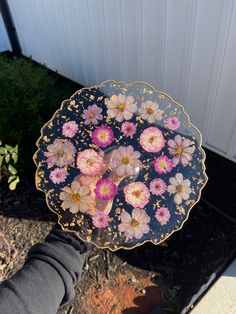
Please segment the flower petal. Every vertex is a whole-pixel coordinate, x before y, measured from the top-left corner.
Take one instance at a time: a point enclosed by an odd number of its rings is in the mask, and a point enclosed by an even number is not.
[[[130,95],[126,97],[125,103],[126,105],[134,103],[134,101],[135,101],[133,96]]]
[[[80,184],[79,181],[75,180],[74,180],[71,185],[71,189],[73,192],[73,194],[77,194],[78,193],[80,188]]]
[[[189,161],[187,157],[186,159],[186,156],[182,154],[180,157],[181,162],[183,166],[184,166],[188,165]]]
[[[119,111],[118,111],[116,115],[116,119],[118,122],[122,122],[124,119],[124,117],[123,112]]]
[[[174,197],[174,202],[178,205],[180,205],[182,202],[182,197],[180,193],[176,193]]]
[[[128,104],[126,108],[128,108],[126,109],[132,113],[135,113],[137,111],[137,107],[136,103],[130,103],[132,104]]]
[[[193,147],[185,147],[183,150],[184,153],[187,153],[192,155],[193,154],[195,150],[195,146],[191,146]]]
[[[125,166],[125,173],[130,176],[134,174],[134,169],[131,164],[129,164]]]
[[[182,183],[184,187],[190,187],[191,183],[192,182],[188,179],[185,179]]]
[[[112,95],[111,100],[115,105],[117,105],[121,102],[120,101],[117,95]]]
[[[143,233],[141,228],[140,227],[140,226],[136,227],[134,229],[134,237],[137,239],[141,239],[143,237]]]
[[[81,186],[79,190],[80,197],[81,195],[82,197],[88,194],[89,194],[90,190],[87,186]]]
[[[144,234],[147,234],[150,230],[150,228],[148,224],[144,223],[143,223],[139,225],[140,228]]]
[[[118,95],[119,101],[121,104],[124,104],[126,99],[126,95],[122,94],[120,94]]]
[[[132,214],[132,218],[140,222],[140,219],[143,213],[143,210],[141,209],[135,208],[134,210],[133,208]]]
[[[124,223],[122,223],[118,225],[118,229],[120,232],[124,232],[128,227],[129,229],[130,224]]]
[[[132,219],[131,215],[127,212],[126,211],[122,211],[121,215],[120,216],[122,223],[125,223],[130,224],[132,220]]]
[[[172,185],[170,185],[167,187],[167,191],[171,194],[174,194],[176,191],[176,186]]]
[[[129,111],[125,110],[123,113],[123,116],[125,120],[129,120],[133,117],[133,113]]]
[[[181,173],[177,173],[175,177],[177,181],[179,184],[183,182],[183,174]]]
[[[116,115],[118,111],[119,110],[113,109],[108,109],[107,112],[108,116],[112,118],[114,118]]]
[[[126,166],[122,164],[117,168],[116,167],[116,172],[118,176],[122,176],[125,175],[126,171]]]
[[[189,194],[185,192],[181,194],[182,199],[184,200],[188,200],[189,198]]]
[[[177,148],[177,146],[176,142],[172,139],[168,140],[168,146],[172,148]]]
[[[174,166],[178,165],[180,161],[180,155],[177,155],[173,157],[172,161]]]
[[[188,139],[184,139],[181,146],[184,148],[185,148],[191,145],[191,140]]]
[[[182,146],[182,138],[179,134],[175,136],[175,141],[177,145],[178,146]]]
[[[178,186],[178,182],[175,177],[171,177],[169,180],[170,183],[175,186]]]
[[[134,228],[131,226],[130,226],[126,229],[125,234],[126,236],[131,239],[134,237]]]
[[[78,204],[71,204],[70,208],[69,209],[70,212],[73,213],[77,213],[79,211],[79,207]]]

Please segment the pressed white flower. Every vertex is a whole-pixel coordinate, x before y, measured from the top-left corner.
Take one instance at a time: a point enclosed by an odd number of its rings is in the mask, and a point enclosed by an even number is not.
[[[174,198],[174,202],[178,205],[180,205],[181,204],[183,200],[188,200],[191,193],[191,183],[189,179],[184,179],[182,173],[178,173],[174,176],[176,177],[172,177],[169,179],[170,185],[168,185],[167,190],[170,194],[175,194]]]
[[[124,234],[127,238],[131,239],[135,238],[136,239],[140,239],[144,236],[142,235],[149,233],[150,229],[149,225],[148,225],[151,220],[149,216],[147,215],[145,210],[137,208],[136,208],[132,210],[131,216],[129,213],[125,211],[122,212],[120,217],[122,222],[118,225],[118,229],[120,232],[124,232]]]
[[[108,107],[107,113],[110,118],[115,118],[118,122],[122,122],[124,120],[130,120],[133,116],[133,115],[137,110],[137,105],[133,96],[127,96],[123,94],[118,94],[120,95],[113,95],[110,99],[106,101],[107,109]]]
[[[62,205],[61,205],[64,210],[68,208],[71,213],[83,212],[81,213],[91,213],[95,206],[95,200],[90,195],[90,190],[88,186],[82,185],[81,184],[78,180],[74,180],[69,188],[69,186],[64,187],[61,192],[59,196],[60,200],[62,200]]]
[[[157,103],[150,100],[146,100],[148,101],[142,103],[141,106],[138,111],[140,115],[140,116],[143,120],[147,120],[149,123],[153,123],[162,119],[163,113],[164,112],[160,109],[158,104]]]

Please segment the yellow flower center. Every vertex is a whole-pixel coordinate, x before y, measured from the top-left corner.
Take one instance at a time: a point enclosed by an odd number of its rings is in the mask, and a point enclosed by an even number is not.
[[[109,192],[109,187],[105,185],[102,187],[102,192],[101,190],[102,194],[108,194]]]
[[[135,191],[133,191],[132,194],[137,198],[139,198],[141,193],[141,191],[137,190]]]
[[[132,227],[136,227],[139,226],[139,222],[137,220],[133,219],[132,218],[131,225]]]
[[[177,188],[177,192],[179,193],[183,193],[184,190],[183,185],[180,184]]]
[[[148,141],[148,142],[152,144],[154,142],[155,138],[155,136],[151,136]]]
[[[124,164],[128,164],[129,162],[129,157],[126,156],[122,158],[122,163]]]
[[[176,152],[179,156],[180,155],[183,153],[183,148],[181,146],[177,148]]]
[[[88,159],[86,163],[87,163],[88,166],[93,166],[94,162],[94,160],[90,159]]]
[[[89,115],[89,118],[92,119],[96,116],[95,115],[92,111]]]
[[[125,104],[121,103],[117,106],[117,108],[118,110],[123,111],[124,111],[125,107]]]
[[[148,115],[152,115],[154,112],[155,111],[151,108],[148,108],[146,111],[146,112]]]
[[[79,203],[81,200],[81,196],[78,194],[73,194],[71,197],[72,201],[76,203]]]
[[[58,153],[58,157],[61,158],[64,156],[64,149],[61,149]]]
[[[165,169],[166,169],[166,162],[162,161],[159,161],[159,164],[160,168]]]
[[[101,140],[106,140],[107,138],[107,133],[105,132],[101,132],[100,137]]]

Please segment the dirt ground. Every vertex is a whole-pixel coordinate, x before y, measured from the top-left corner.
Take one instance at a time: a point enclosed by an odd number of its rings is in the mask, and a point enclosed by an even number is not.
[[[94,248],[91,250],[84,267],[84,271],[80,282],[76,288],[76,297],[70,304],[60,309],[58,314],[104,314],[108,313],[117,314],[143,314],[148,313],[161,303],[167,313],[180,313],[182,308],[187,305],[192,296],[208,279],[212,273],[216,270],[235,247],[236,241],[236,225],[231,222],[202,201],[193,210],[183,229],[175,234],[163,246],[155,246],[149,243],[130,251],[120,250],[116,252]],[[16,191],[10,193],[3,185],[1,189],[0,218],[0,230],[6,238],[10,245],[16,249],[12,251],[11,262],[2,270],[0,269],[0,281],[9,278],[23,265],[29,248],[36,243],[43,240],[55,222],[56,217],[50,213],[45,204],[43,193],[37,192],[34,186],[33,176],[24,177],[24,183],[20,184]]]

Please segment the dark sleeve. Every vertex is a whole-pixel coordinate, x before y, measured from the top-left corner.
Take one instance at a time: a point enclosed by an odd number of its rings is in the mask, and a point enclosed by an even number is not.
[[[12,278],[7,280],[0,285],[0,314],[24,314],[28,313],[41,314],[53,314],[57,313],[59,306],[65,304],[73,299],[75,295],[74,286],[80,278],[86,254],[90,246],[81,241],[71,233],[65,232],[55,227],[49,234],[43,243],[39,243],[33,246],[28,253],[28,258],[24,265]]]

